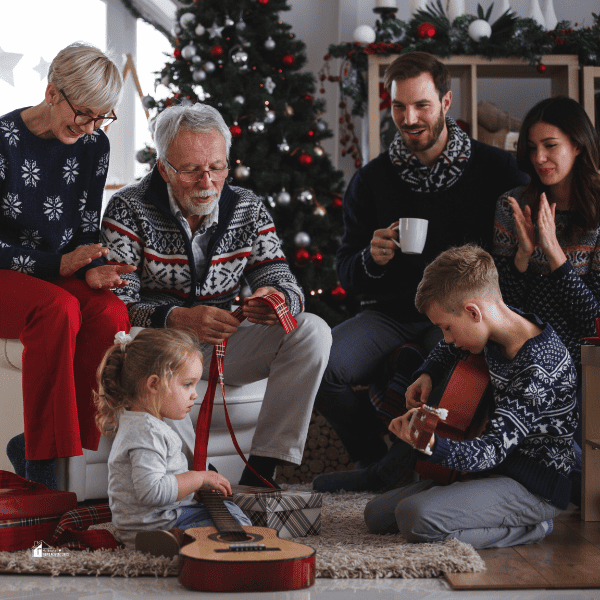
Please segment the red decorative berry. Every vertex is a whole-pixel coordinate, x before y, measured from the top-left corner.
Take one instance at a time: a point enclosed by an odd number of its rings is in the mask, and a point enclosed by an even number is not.
[[[424,39],[433,38],[437,34],[437,30],[433,24],[428,22],[424,22],[419,25],[417,31],[417,37],[420,39]]]
[[[222,56],[223,52],[223,47],[219,45],[213,45],[210,50],[210,54],[214,57]]]
[[[310,260],[310,255],[308,251],[304,248],[298,248],[295,253],[294,257],[294,261],[296,265],[301,267],[306,265]]]
[[[242,128],[238,125],[231,125],[230,130],[232,137],[237,138],[241,136],[242,134]]]
[[[546,65],[540,63],[536,68],[539,73],[543,74],[546,70],[547,69]]]
[[[338,196],[335,196],[333,199],[332,203],[332,207],[338,209],[342,208],[343,202],[342,198]]]
[[[309,130],[307,133],[308,137],[312,137],[314,136],[314,132],[313,130]]]
[[[306,94],[302,96],[303,100],[313,103],[314,103],[314,97],[309,94]]]
[[[340,302],[344,300],[347,294],[347,293],[342,287],[339,283],[331,290],[331,297],[336,300]]]
[[[174,51],[173,55],[175,59],[180,59],[181,57],[181,50],[178,48],[177,47]]]
[[[298,159],[299,163],[303,166],[309,166],[311,165],[313,161],[313,157],[309,154],[305,152],[302,152],[298,157]]]
[[[295,59],[294,55],[290,54],[285,54],[282,58],[282,63],[287,66],[291,66],[295,63]]]

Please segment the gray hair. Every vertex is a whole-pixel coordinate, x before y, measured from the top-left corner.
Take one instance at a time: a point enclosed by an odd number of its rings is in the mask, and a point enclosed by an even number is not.
[[[208,105],[201,103],[197,103],[191,106],[176,105],[167,108],[158,115],[151,127],[156,148],[158,160],[166,157],[170,146],[180,130],[186,130],[196,133],[209,133],[215,131],[221,133],[225,140],[227,157],[229,158],[231,143],[231,133],[219,111]]]
[[[63,90],[74,104],[91,109],[97,110],[102,114],[106,114],[116,106],[120,98],[122,86],[122,78],[119,70],[112,60],[96,47],[82,42],[75,42],[60,51],[53,60],[50,66],[48,74],[48,81],[53,83],[57,90]]]

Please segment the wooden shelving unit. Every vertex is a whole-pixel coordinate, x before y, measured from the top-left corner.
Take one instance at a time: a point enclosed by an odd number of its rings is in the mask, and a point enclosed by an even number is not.
[[[600,123],[595,122],[595,93],[600,90],[600,67],[596,66],[584,66],[582,69],[582,104],[595,127],[598,130]]]
[[[577,55],[548,55],[542,57],[542,63],[546,66],[546,70],[542,75],[526,61],[522,59],[510,58],[489,59],[482,56],[455,56],[440,59],[449,69],[453,79],[459,79],[461,104],[460,111],[461,118],[471,124],[472,136],[476,139],[478,129],[477,109],[478,99],[478,79],[525,78],[551,79],[551,95],[565,95],[579,101],[579,63]],[[369,135],[369,160],[375,158],[380,152],[379,84],[387,67],[397,56],[369,55],[368,60],[368,103]],[[592,77],[599,77],[597,71]],[[589,67],[598,71],[599,67]]]

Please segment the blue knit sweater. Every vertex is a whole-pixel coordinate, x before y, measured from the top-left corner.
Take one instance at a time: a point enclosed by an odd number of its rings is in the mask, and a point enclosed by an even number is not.
[[[568,349],[577,367],[581,366],[581,338],[595,336],[595,318],[600,317],[600,228],[580,235],[575,239],[566,239],[563,233],[571,218],[569,211],[556,211],[556,233],[558,241],[568,260],[552,273],[547,259],[539,245],[535,249],[525,273],[520,273],[513,263],[518,247],[518,240],[512,210],[508,202],[509,195],[515,198],[524,209],[522,196],[523,187],[506,192],[498,201],[495,220],[493,255],[499,272],[500,284],[505,302],[526,311],[535,313],[544,321],[550,323]]]
[[[0,269],[12,269],[47,280],[59,277],[61,257],[81,245],[93,244],[99,242],[99,224],[103,192],[108,169],[109,143],[107,136],[99,129],[91,135],[85,135],[72,145],[62,143],[57,139],[41,139],[27,128],[20,115],[24,109],[19,109],[0,117]],[[78,275],[104,262],[99,258],[79,271]]]
[[[534,315],[517,312],[542,327],[542,332],[526,342],[512,360],[505,358],[496,342],[488,342],[483,352],[489,369],[495,404],[495,409],[481,435],[473,440],[455,441],[436,436],[432,456],[420,455],[420,459],[430,461],[452,469],[467,472],[494,471],[511,477],[531,491],[562,509],[567,508],[570,498],[571,482],[568,476],[574,466],[573,434],[578,420],[578,412],[575,398],[577,379],[575,366],[566,348],[550,325],[544,324]],[[441,340],[415,377],[424,372],[430,374],[434,385],[439,384],[462,352]]]

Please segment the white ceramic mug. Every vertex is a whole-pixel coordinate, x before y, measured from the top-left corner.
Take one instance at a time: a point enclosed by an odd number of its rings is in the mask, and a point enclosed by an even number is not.
[[[410,254],[418,254],[422,253],[426,241],[428,225],[428,220],[417,218],[400,218],[398,229],[400,242],[393,240],[396,245],[401,249],[403,253]]]

